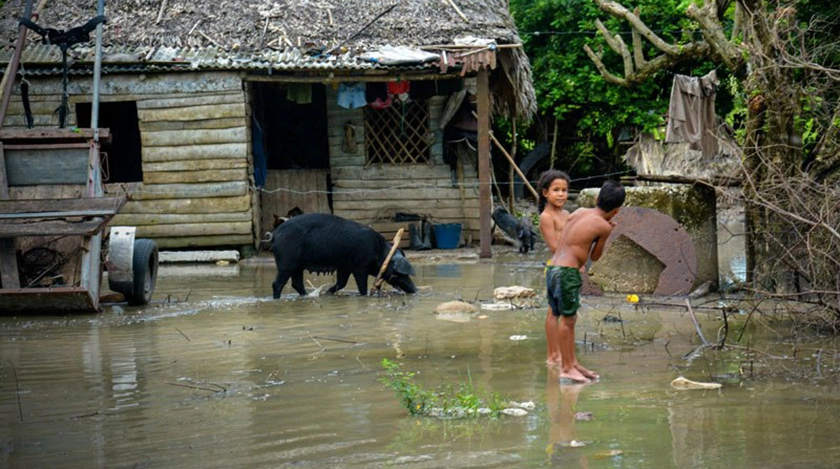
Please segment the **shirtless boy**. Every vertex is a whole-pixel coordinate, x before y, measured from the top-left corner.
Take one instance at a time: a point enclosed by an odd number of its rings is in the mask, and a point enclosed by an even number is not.
[[[615,225],[613,218],[619,211],[625,199],[625,189],[617,182],[608,180],[600,189],[595,208],[580,208],[569,216],[546,276],[547,295],[550,308],[559,317],[558,326],[561,357],[561,366],[560,379],[583,383],[598,379],[597,374],[581,366],[576,359],[574,331],[577,311],[580,307],[581,269],[589,259],[596,261],[601,258],[608,237]]]
[[[551,169],[542,173],[538,183],[538,190],[541,196],[540,202],[545,206],[541,210],[539,221],[540,231],[553,257],[556,250],[560,236],[570,214],[563,208],[568,198],[570,179],[568,175],[562,171]],[[547,346],[547,364],[561,364],[561,357],[558,332],[558,318],[549,306],[546,318],[545,327]]]

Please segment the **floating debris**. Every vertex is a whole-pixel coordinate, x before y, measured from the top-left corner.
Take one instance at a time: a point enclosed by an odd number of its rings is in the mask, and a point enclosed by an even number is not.
[[[681,376],[673,380],[670,384],[673,388],[681,390],[704,389],[717,389],[722,387],[721,383],[700,382],[689,380]]]
[[[521,286],[510,286],[508,287],[498,287],[494,289],[494,299],[498,300],[511,299],[531,298],[536,297],[536,291],[533,289]]]
[[[469,303],[462,301],[450,301],[439,304],[435,309],[434,312],[438,314],[447,313],[474,313],[479,310],[473,305]]]

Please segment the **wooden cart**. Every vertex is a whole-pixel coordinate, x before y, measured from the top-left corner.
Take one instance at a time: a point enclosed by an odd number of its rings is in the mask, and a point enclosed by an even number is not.
[[[0,314],[32,312],[95,312],[100,310],[101,278],[106,265],[110,289],[123,294],[130,304],[145,304],[150,300],[156,279],[158,256],[157,246],[149,239],[134,239],[134,227],[114,227],[106,234],[107,224],[126,202],[126,197],[105,197],[103,188],[100,146],[111,138],[108,129],[98,129],[98,93],[101,68],[101,20],[96,25],[96,56],[93,81],[92,129],[0,129]],[[0,105],[0,128],[3,123],[26,34],[23,20],[14,54],[4,75]],[[31,18],[32,0],[27,0],[24,18]],[[99,0],[99,14],[103,16],[104,2]]]

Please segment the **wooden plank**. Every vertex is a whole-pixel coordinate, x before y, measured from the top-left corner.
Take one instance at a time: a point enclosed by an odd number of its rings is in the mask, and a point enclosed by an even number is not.
[[[286,216],[287,212],[295,207],[299,208],[305,213],[330,213],[327,189],[327,180],[328,170],[322,169],[313,169],[311,170],[288,170],[284,171],[274,170],[268,170],[265,186],[265,190],[260,192],[260,225],[264,231],[269,231],[274,225],[274,216]]]
[[[82,149],[89,150],[90,147],[88,143],[65,143],[43,144],[26,143],[22,144],[9,143],[4,146],[6,151],[47,150],[55,151],[55,150],[78,149]]]
[[[83,312],[92,313],[97,312],[98,298],[93,298],[88,290],[80,287],[52,287],[50,288],[32,288],[4,289],[0,290],[0,313],[5,314],[36,313],[51,313]]]
[[[181,97],[146,99],[137,101],[137,105],[138,109],[151,109],[187,107],[201,105],[237,104],[245,102],[245,95],[243,91],[233,91],[235,92],[213,93],[206,93]]]
[[[38,219],[57,218],[84,217],[114,216],[115,210],[107,209],[109,210],[83,210],[67,212],[35,212],[13,213],[4,213],[0,212],[0,220]]]
[[[226,143],[222,144],[181,146],[173,147],[150,147],[142,149],[142,157],[144,162],[158,162],[199,159],[241,158],[246,159],[249,150],[248,145],[244,143]]]
[[[428,199],[393,199],[363,200],[359,199],[353,200],[348,200],[344,198],[333,196],[334,205],[349,209],[371,210],[376,209],[383,211],[418,212],[425,212],[427,213],[442,209],[463,209],[477,211],[480,205],[480,201],[476,198],[468,198],[463,200],[454,198]]]
[[[244,168],[239,169],[211,170],[189,171],[159,172],[144,172],[144,182],[148,184],[194,183],[240,181],[248,179],[248,171]]]
[[[0,213],[7,214],[58,212],[73,212],[93,210],[104,211],[109,211],[115,213],[122,207],[126,200],[124,197],[94,197],[92,198],[64,199],[57,198],[55,199],[46,199],[0,200]]]
[[[117,226],[167,225],[172,224],[203,223],[218,223],[251,222],[253,218],[249,212],[234,212],[236,213],[186,214],[118,214],[112,220],[111,224]]]
[[[239,117],[190,121],[169,121],[147,122],[141,122],[139,127],[142,133],[149,131],[174,130],[191,129],[217,129],[246,126],[247,128],[247,120],[244,115]]]
[[[8,222],[0,223],[0,238],[10,238],[26,236],[90,236],[100,231],[107,222],[109,221],[110,217],[97,218],[74,221],[53,219],[40,221],[36,223],[26,223]]]
[[[333,194],[333,200],[341,200],[345,202],[362,201],[388,201],[410,203],[421,203],[430,202],[434,203],[439,200],[444,201],[451,198],[460,201],[460,191],[457,189],[433,187],[415,187],[413,188],[403,188],[396,190],[390,188],[368,189],[359,190],[345,189],[335,190]],[[466,197],[467,200],[478,199],[477,195],[470,197]]]
[[[142,110],[138,109],[138,118],[142,121],[150,122],[153,121],[191,121],[234,117],[246,115],[246,107],[244,103],[238,103],[236,104],[205,105],[177,108],[151,109]]]
[[[122,209],[120,213],[175,214],[216,213],[239,212],[250,212],[251,206],[251,199],[249,194],[236,197],[216,197],[196,198],[188,200],[180,199],[170,199],[133,201]]]
[[[50,141],[63,142],[85,142],[93,138],[93,133],[94,129],[87,128],[71,130],[69,129],[14,129],[4,128],[0,130],[0,140],[6,143],[41,142]],[[100,143],[111,138],[109,129],[103,127],[100,131]]]
[[[249,133],[247,128],[243,126],[226,129],[204,129],[182,130],[150,131],[142,133],[141,138],[142,146],[147,147],[197,145],[224,144],[229,143],[247,143],[249,138]]]
[[[210,246],[210,247],[221,246],[237,246],[254,245],[253,235],[211,235],[209,236],[185,237],[171,237],[155,238],[154,241],[160,248],[169,249],[192,248]]]
[[[246,160],[242,159],[218,159],[206,160],[185,160],[168,162],[150,163],[143,164],[143,172],[170,171],[184,171],[207,170],[237,169],[248,168],[248,164]]]
[[[137,226],[137,236],[149,238],[172,237],[181,237],[188,236],[192,237],[218,235],[251,235],[252,231],[252,222],[249,220],[244,222],[204,223],[191,223],[177,224]]]
[[[437,178],[450,180],[451,172],[448,165],[438,165],[417,164],[413,165],[390,165],[359,167],[349,167],[335,168],[332,175],[333,179],[336,183],[347,183],[344,181],[378,180],[404,181],[408,180],[412,181],[419,178]],[[465,170],[465,180],[469,183],[474,183],[470,180],[472,174],[478,174],[468,167]]]
[[[131,200],[127,203],[132,204],[138,201],[161,199],[176,199],[218,197],[232,197],[246,195],[249,191],[249,183],[245,181],[200,183],[188,184],[134,184],[124,190],[131,196]],[[124,191],[119,185],[108,185],[105,190],[110,194],[120,194]]]
[[[386,207],[378,209],[373,208],[363,209],[348,207],[339,203],[334,203],[334,214],[357,220],[365,220],[369,222],[376,220],[391,220],[395,209],[392,207]],[[469,213],[465,217],[463,208],[445,208],[428,211],[414,207],[409,207],[401,211],[409,213],[417,213],[423,215],[429,215],[436,223],[443,219],[456,220],[461,220],[474,218],[479,220],[477,210],[470,210],[477,213]]]

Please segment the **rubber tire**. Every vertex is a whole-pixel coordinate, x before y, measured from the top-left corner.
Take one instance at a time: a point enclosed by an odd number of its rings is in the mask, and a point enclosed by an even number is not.
[[[144,305],[150,302],[155,287],[158,268],[158,246],[150,239],[135,239],[134,244],[134,249],[132,261],[133,275],[133,289],[129,292],[123,292],[129,305]]]

